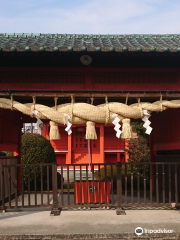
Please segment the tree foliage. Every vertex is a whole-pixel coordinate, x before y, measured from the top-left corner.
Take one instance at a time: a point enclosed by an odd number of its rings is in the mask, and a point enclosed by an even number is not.
[[[47,163],[51,163],[56,162],[56,159],[53,147],[47,139],[39,134],[27,133],[22,136],[22,155],[21,160],[22,164],[34,164]],[[40,167],[40,166],[35,167],[29,166],[31,167],[24,167],[23,170],[23,180],[24,190],[28,190],[28,185],[30,185],[30,190],[34,190],[35,188],[35,181],[36,183],[36,190],[41,190],[41,177],[43,180],[43,190],[47,190],[47,171],[49,171],[49,180],[50,182],[49,187],[51,190],[52,186],[52,169],[50,165],[48,168],[45,166]],[[41,176],[41,172],[42,170],[42,174]]]
[[[149,145],[149,135],[145,133],[146,129],[143,127],[143,123],[141,122],[133,122],[132,125],[132,130],[138,133],[137,134],[137,135],[143,137],[145,140],[146,138],[146,144]]]
[[[146,138],[143,138],[145,137],[139,135],[138,138],[134,139],[130,139],[129,142],[129,149],[125,151],[127,151],[129,155],[129,162],[138,162],[136,163],[144,162],[148,162],[149,160],[149,155],[150,153],[149,146],[148,146]]]
[[[26,164],[35,163],[49,163],[56,162],[56,160],[54,150],[52,146],[48,140],[44,137],[38,134],[29,133],[22,135],[22,157],[21,159],[22,163]]]
[[[142,135],[140,135],[139,133],[138,138],[130,139],[129,142],[129,148],[125,150],[129,155],[129,162],[132,163],[138,163],[149,162],[150,155],[150,151],[148,143],[149,142],[146,136],[145,138],[142,133]],[[146,174],[148,171],[149,167],[146,165],[138,164],[140,165],[133,165],[133,170],[135,173],[139,172],[140,176],[143,176],[145,170]]]

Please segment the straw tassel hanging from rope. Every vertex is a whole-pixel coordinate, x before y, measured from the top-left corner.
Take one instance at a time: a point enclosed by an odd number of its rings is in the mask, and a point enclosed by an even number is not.
[[[50,126],[49,139],[52,140],[57,140],[61,139],[59,131],[58,124],[56,122],[50,121]]]
[[[123,123],[122,128],[121,138],[123,139],[127,139],[132,138],[132,131],[130,123],[130,119],[126,119],[128,118],[124,119],[123,118],[122,123]]]
[[[91,121],[87,121],[86,124],[86,139],[89,140],[96,140],[97,138],[96,130],[95,127],[95,123]],[[93,104],[94,99],[92,95],[91,101],[91,105],[93,105]]]
[[[123,139],[127,139],[132,138],[132,129],[130,123],[130,119],[126,118],[122,120],[123,125],[122,126],[121,138]],[[125,103],[127,106],[128,101],[129,93],[126,95],[126,99]]]
[[[97,138],[97,136],[95,128],[95,123],[90,121],[87,121],[86,124],[86,139],[89,140],[96,140]]]
[[[53,121],[50,121],[50,129],[49,136],[50,140],[57,140],[61,139],[59,131],[59,128],[57,123]],[[54,97],[55,105],[55,110],[57,110],[57,103],[58,97],[56,96]]]

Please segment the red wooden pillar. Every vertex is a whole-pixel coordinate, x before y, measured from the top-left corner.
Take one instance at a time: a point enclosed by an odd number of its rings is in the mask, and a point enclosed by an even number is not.
[[[117,152],[117,162],[125,162],[125,154],[120,152]]]
[[[129,153],[127,152],[129,149],[129,139],[125,139],[124,141],[125,153],[124,152],[125,158],[125,162],[128,162],[129,160]]]
[[[102,123],[100,126],[100,163],[104,163],[105,159],[104,154],[104,126]]]
[[[45,137],[47,139],[49,139],[49,124],[45,123],[43,123],[43,126],[41,135]]]
[[[68,135],[68,152],[66,156],[66,162],[67,164],[71,164],[72,158],[72,134],[70,135]]]
[[[120,152],[117,152],[117,162],[121,162],[121,157]]]

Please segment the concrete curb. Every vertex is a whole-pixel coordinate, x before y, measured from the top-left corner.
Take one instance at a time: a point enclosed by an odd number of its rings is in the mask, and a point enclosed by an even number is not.
[[[98,240],[112,239],[116,240],[121,239],[135,239],[133,240],[140,239],[145,239],[152,240],[161,239],[159,240],[168,239],[175,239],[180,240],[180,231],[179,233],[163,234],[143,234],[142,236],[138,236],[134,233],[125,233],[111,234],[113,233],[107,234],[67,234],[47,235],[40,235],[36,234],[32,235],[9,235],[3,234],[5,235],[0,234],[0,240],[59,240],[74,239],[72,240],[78,239],[82,239],[86,240],[91,239],[100,239]]]

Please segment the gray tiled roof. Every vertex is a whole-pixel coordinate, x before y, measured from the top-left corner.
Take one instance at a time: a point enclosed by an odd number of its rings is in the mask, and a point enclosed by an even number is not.
[[[147,52],[180,52],[180,35],[175,34],[173,35],[94,35],[72,34],[23,34],[0,34],[0,51],[10,52],[13,51],[23,52],[26,51],[45,51],[49,52],[56,51],[60,51],[64,52],[69,51],[73,51],[77,52],[82,51],[87,51],[91,52],[98,51],[107,52],[111,51],[120,52],[124,51],[135,52],[140,52],[138,51]]]

